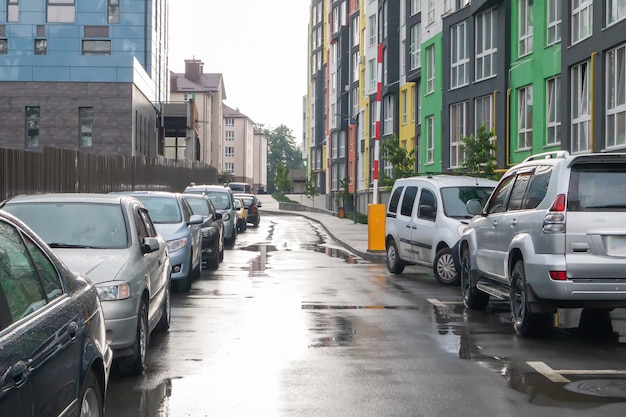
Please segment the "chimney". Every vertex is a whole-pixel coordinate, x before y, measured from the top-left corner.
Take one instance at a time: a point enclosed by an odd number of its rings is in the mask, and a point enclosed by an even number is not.
[[[185,78],[194,81],[198,81],[203,73],[203,61],[195,59],[190,60],[185,60]]]

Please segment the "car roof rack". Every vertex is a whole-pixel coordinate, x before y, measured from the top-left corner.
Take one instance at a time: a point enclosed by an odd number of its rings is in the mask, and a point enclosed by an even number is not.
[[[523,161],[524,162],[532,161],[542,159],[550,159],[559,158],[561,159],[566,158],[569,156],[569,152],[564,150],[561,150],[557,151],[553,151],[541,153],[534,155],[530,156]]]

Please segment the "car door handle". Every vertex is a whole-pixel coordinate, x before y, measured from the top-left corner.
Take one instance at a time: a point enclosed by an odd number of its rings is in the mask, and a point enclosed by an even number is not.
[[[16,387],[24,384],[27,379],[28,375],[28,369],[27,365],[24,361],[20,360],[10,367],[10,372],[11,378]]]
[[[517,221],[514,219],[513,219],[510,224],[512,226],[510,227],[515,227],[517,225]]]
[[[412,225],[411,228],[413,229],[417,229],[417,226],[416,225]]]
[[[70,340],[76,340],[79,329],[79,327],[77,323],[75,322],[70,322],[68,326],[68,328],[67,332],[69,336]]]
[[[498,223],[497,220],[494,220],[492,224],[492,227],[497,227]]]

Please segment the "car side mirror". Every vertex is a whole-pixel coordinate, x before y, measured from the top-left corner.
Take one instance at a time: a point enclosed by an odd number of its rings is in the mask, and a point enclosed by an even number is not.
[[[419,217],[424,218],[435,220],[436,216],[436,214],[433,206],[431,205],[420,205],[419,208]]]
[[[466,209],[470,215],[476,215],[481,214],[483,210],[483,206],[480,200],[475,199],[471,199],[467,201],[466,205]]]
[[[148,237],[143,239],[142,250],[143,253],[151,253],[159,250],[160,246],[159,241],[157,238],[152,237]]]
[[[202,215],[191,215],[188,222],[186,223],[189,225],[195,225],[204,223],[204,219]]]
[[[222,214],[218,212],[216,212],[215,215],[215,220],[218,220],[222,219]]]

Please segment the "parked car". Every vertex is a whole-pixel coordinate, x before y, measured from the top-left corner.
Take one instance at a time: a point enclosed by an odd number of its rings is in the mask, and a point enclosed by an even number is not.
[[[182,194],[159,191],[133,191],[122,193],[131,195],[140,200],[148,210],[158,233],[166,240],[169,253],[172,271],[171,278],[172,283],[178,291],[189,292],[192,285],[192,281],[200,276],[202,265],[202,237],[200,225],[204,222],[203,216],[194,214],[188,202],[182,198]]]
[[[251,186],[247,183],[243,182],[231,182],[227,185],[233,192],[234,193],[247,193],[251,194],[252,190]]]
[[[470,199],[486,201],[497,182],[489,179],[448,175],[429,175],[395,180],[387,207],[386,220],[386,263],[389,271],[396,274],[402,273],[405,265],[416,264],[432,266],[435,278],[442,284],[459,285],[459,265],[456,247],[462,231],[472,216],[466,209],[465,203]]]
[[[256,227],[257,227],[260,221],[260,214],[258,209],[259,205],[258,206],[259,201],[256,196],[252,194],[242,193],[235,193],[234,196],[243,199],[245,206],[247,210],[247,216],[246,220],[247,224],[251,224]]]
[[[112,359],[112,351],[107,343],[104,315],[96,289],[85,275],[73,273],[32,230],[17,218],[0,209],[0,416],[74,416],[81,415],[104,416],[104,405]]]
[[[155,331],[168,331],[170,323],[170,261],[163,238],[158,235],[145,207],[137,200],[128,196],[84,193],[52,193],[39,195],[17,196],[4,202],[2,208],[18,217],[32,228],[73,271],[87,274],[95,284],[102,303],[107,331],[116,364],[122,374],[141,374],[145,371],[150,332]]]
[[[211,201],[206,194],[189,194],[183,194],[183,199],[187,201],[191,208],[194,214],[198,214],[203,216],[204,221],[201,225],[202,243],[202,262],[207,264],[207,267],[211,269],[217,269],[224,256],[224,227],[221,213],[217,212]]]
[[[247,231],[247,215],[248,211],[245,205],[245,203],[241,197],[235,197],[234,200],[235,211],[237,212],[237,217],[238,223],[237,227],[239,233]]]
[[[468,211],[477,215],[464,231],[459,247],[461,262],[461,285],[464,304],[469,309],[484,309],[491,298],[509,301],[514,329],[519,336],[537,335],[551,325],[557,308],[573,308],[608,309],[626,306],[626,160],[626,154],[599,153],[570,155],[566,150],[535,155],[508,170],[483,208],[480,201],[471,200],[467,203]]]
[[[234,202],[233,193],[230,188],[217,185],[198,185],[194,184],[187,187],[184,191],[184,193],[200,194],[205,193],[212,202],[217,211],[221,213],[224,224],[225,232],[225,243],[229,246],[233,246],[236,240],[237,234],[237,217],[234,207]]]

